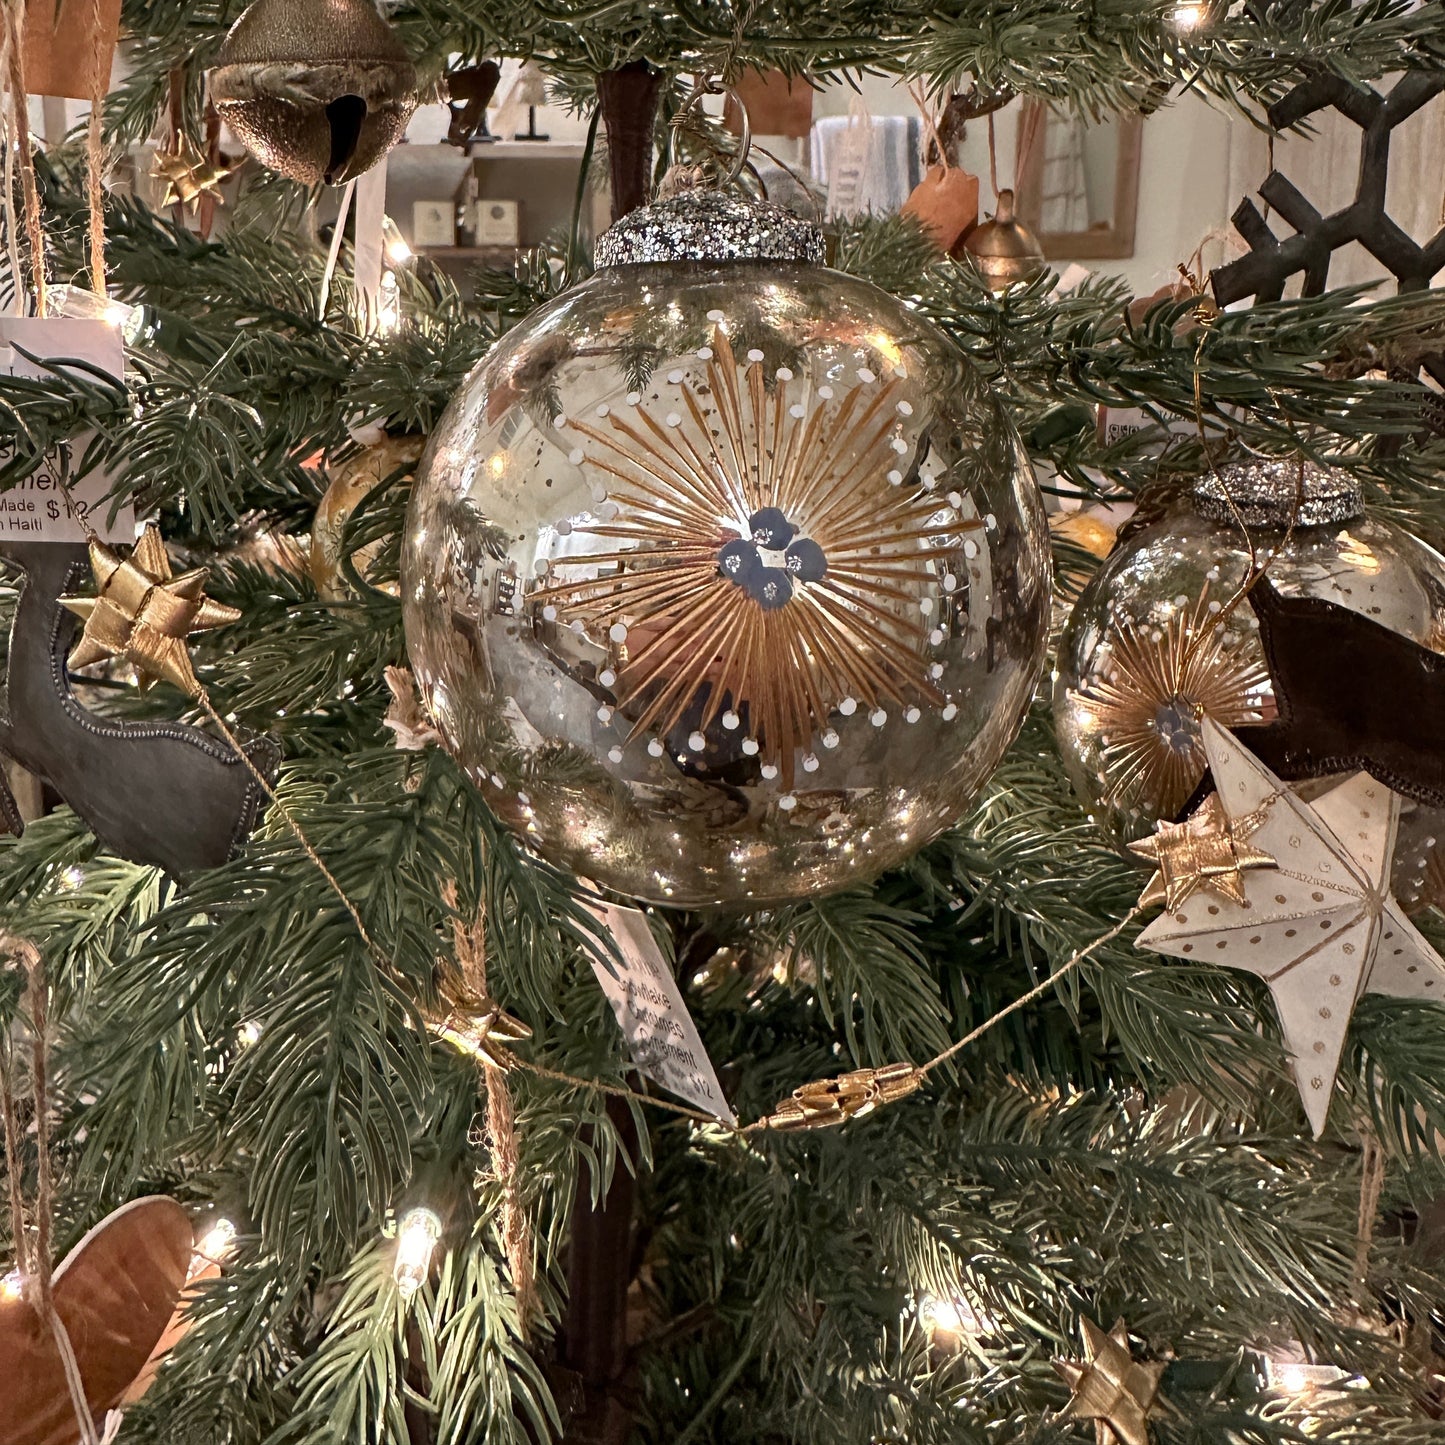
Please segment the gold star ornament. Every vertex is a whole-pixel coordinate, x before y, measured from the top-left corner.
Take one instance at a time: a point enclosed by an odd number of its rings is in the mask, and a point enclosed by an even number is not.
[[[191,210],[195,209],[203,197],[209,197],[219,204],[225,204],[220,187],[231,173],[229,167],[213,164],[187,136],[181,136],[174,152],[159,152],[155,157],[151,173],[153,179],[165,182],[166,187],[158,209],[180,204]]]
[[[236,622],[242,615],[238,610],[210,600],[203,592],[210,572],[203,567],[175,576],[158,527],[149,524],[130,557],[123,560],[98,540],[90,544],[90,560],[97,590],[95,597],[62,597],[60,603],[84,622],[84,630],[68,659],[70,669],[79,669],[117,656],[133,665],[142,690],[163,679],[194,698],[201,690],[191,663],[186,640],[193,634]]]
[[[1107,1334],[1088,1318],[1082,1320],[1086,1354],[1085,1361],[1056,1360],[1053,1365],[1069,1386],[1073,1397],[1058,1418],[1095,1422],[1096,1445],[1149,1445],[1148,1421],[1158,1396],[1165,1363],[1138,1363],[1132,1358],[1127,1327],[1121,1318]]]
[[[1141,907],[1163,902],[1169,910],[1175,909],[1202,888],[1241,906],[1246,905],[1242,874],[1247,869],[1276,867],[1278,861],[1270,854],[1249,846],[1247,840],[1264,824],[1266,813],[1263,808],[1230,820],[1217,794],[1211,794],[1204,804],[1182,824],[1159,822],[1154,836],[1128,845],[1133,853],[1154,863],[1157,869],[1140,898]]]

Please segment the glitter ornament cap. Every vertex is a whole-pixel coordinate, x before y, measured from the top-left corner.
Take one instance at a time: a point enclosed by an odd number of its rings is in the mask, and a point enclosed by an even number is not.
[[[1275,529],[1335,525],[1359,517],[1364,511],[1363,495],[1357,481],[1345,471],[1296,458],[1258,458],[1237,462],[1203,473],[1194,484],[1193,495],[1197,510],[1212,521]]]
[[[821,265],[825,261],[824,238],[820,227],[777,206],[758,201],[734,191],[699,186],[635,211],[618,221],[599,238],[594,252],[597,269],[662,262],[695,262],[712,263],[761,260]]]

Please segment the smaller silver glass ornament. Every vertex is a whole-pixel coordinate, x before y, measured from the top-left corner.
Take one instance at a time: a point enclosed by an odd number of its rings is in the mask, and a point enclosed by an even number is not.
[[[1284,594],[1317,596],[1350,608],[1414,640],[1429,644],[1445,627],[1445,559],[1400,526],[1365,514],[1358,486],[1346,472],[1294,459],[1253,459],[1206,472],[1168,514],[1119,545],[1081,593],[1060,640],[1054,690],[1054,714],[1059,748],[1075,790],[1112,843],[1119,849],[1150,834],[1156,822],[1177,817],[1206,771],[1201,729],[1205,715],[1228,729],[1269,721],[1276,711],[1255,615],[1246,600],[1229,610],[1251,567],[1250,540],[1272,583]]]
[[[211,98],[223,120],[256,158],[275,172],[306,185],[343,183],[369,169],[400,140],[418,101],[416,71],[401,41],[370,0],[255,0],[230,30],[207,77]]]
[[[747,198],[694,189],[633,214],[598,243],[599,271],[509,332],[472,374],[438,427],[417,477],[402,554],[403,612],[411,660],[438,730],[497,813],[551,861],[624,895],[681,906],[763,904],[842,887],[899,862],[959,818],[1016,734],[1042,666],[1050,579],[1046,526],[1028,463],[1006,414],[966,356],[907,306],[864,282],[823,268],[817,228]]]

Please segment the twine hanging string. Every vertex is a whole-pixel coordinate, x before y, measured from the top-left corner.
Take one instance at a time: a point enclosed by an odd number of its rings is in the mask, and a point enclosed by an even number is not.
[[[14,133],[13,116],[9,105],[0,105],[0,129],[4,140],[3,197],[3,219],[7,257],[12,285],[12,309],[17,316],[24,314],[24,289],[21,279],[21,264],[19,244],[19,225],[16,218],[14,157],[17,149]],[[9,72],[9,59],[11,48],[11,34],[9,24],[0,16],[0,82]]]
[[[92,0],[91,104],[87,132],[87,175],[88,243],[92,291],[99,296],[107,295],[105,253],[104,192],[103,181],[106,167],[103,134],[104,99],[109,90],[110,54],[104,42],[102,18],[102,0]]]
[[[8,76],[11,114],[14,126],[14,146],[19,158],[25,225],[31,260],[32,280],[37,316],[44,317],[48,314],[48,305],[43,226],[28,117],[29,96],[25,84],[24,70],[23,23],[24,0],[4,0],[4,17],[8,50]],[[16,287],[20,285],[17,272]]]
[[[987,134],[989,161],[990,184],[997,204],[1000,194],[998,179],[996,133],[994,112],[990,111],[987,116]]]
[[[33,942],[8,934],[0,934],[0,955],[23,969],[27,978],[26,1000],[30,1018],[32,1091],[37,1153],[37,1183],[34,1215],[35,1231],[33,1249],[26,1249],[24,1211],[21,1192],[20,1135],[12,1090],[9,1040],[4,1038],[0,1069],[0,1108],[10,1185],[12,1226],[25,1297],[54,1338],[82,1445],[100,1445],[100,1437],[89,1408],[84,1384],[67,1330],[55,1306],[51,1257],[54,1202],[50,1156],[48,1070],[48,989],[42,957]]]
[[[1369,1124],[1365,1123],[1362,1128],[1361,1184],[1357,1228],[1357,1241],[1353,1277],[1355,1296],[1362,1309],[1369,1310],[1376,1307],[1368,1292],[1369,1257],[1374,1238],[1375,1222],[1384,1185],[1386,1166],[1385,1152],[1377,1135]]]
[[[907,86],[908,92],[920,114],[925,134],[922,143],[922,158],[924,169],[928,168],[931,162],[931,152],[936,152],[937,159],[936,163],[946,169],[950,168],[950,160],[938,129],[932,108],[929,104],[921,83],[911,79]]]
[[[540,1310],[536,1289],[534,1239],[530,1219],[525,1210],[519,1179],[519,1153],[514,1104],[504,1069],[483,1055],[482,1062],[487,1091],[487,1143],[494,1173],[502,1189],[502,1236],[512,1276],[520,1330],[525,1338],[529,1334],[530,1322]],[[454,953],[467,992],[474,998],[488,999],[486,960],[486,907],[480,904],[471,924],[464,922],[459,911],[456,881],[449,879],[442,889],[442,899],[452,913]]]
[[[236,754],[350,917],[367,951],[390,978],[401,979],[402,969],[371,934],[358,907],[308,837],[300,823],[244,749],[225,719],[216,710],[204,685],[197,681],[193,698]],[[766,1118],[741,1127],[727,1125],[712,1114],[624,1086],[555,1069],[524,1058],[495,1040],[489,1040],[488,1049],[506,1066],[555,1082],[644,1105],[707,1125],[728,1128],[743,1138],[775,1126]],[[1109,929],[1079,949],[1032,989],[988,1018],[962,1038],[920,1066],[891,1065],[890,1070],[906,1072],[915,1089],[932,1073],[995,1028],[998,1024],[1046,994],[1098,950],[1119,936],[1142,910],[1136,905]],[[101,540],[83,512],[76,512],[89,542]],[[467,942],[458,957],[475,957],[484,968],[484,955]],[[61,485],[69,500],[69,490],[63,481]],[[459,945],[466,935],[457,934]]]

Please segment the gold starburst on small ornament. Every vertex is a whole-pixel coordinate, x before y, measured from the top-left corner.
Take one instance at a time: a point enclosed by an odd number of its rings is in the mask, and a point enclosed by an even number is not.
[[[592,622],[616,647],[619,706],[633,722],[633,735],[652,729],[668,733],[686,718],[701,732],[716,718],[758,741],[765,760],[779,763],[789,786],[793,761],[844,698],[865,709],[945,703],[931,676],[921,600],[937,586],[939,571],[966,575],[963,535],[983,527],[932,490],[933,477],[904,480],[912,445],[902,435],[913,410],[901,381],[860,370],[860,385],[816,388],[784,366],[768,374],[757,350],[739,363],[721,325],[699,354],[702,378],[680,368],[667,376],[670,392],[657,411],[633,395],[626,406],[598,408],[604,422],[565,422],[583,441],[572,457],[606,485],[617,516],[573,528],[617,548],[553,562],[551,580],[533,595],[564,618]]]
[[[1073,1397],[1058,1418],[1094,1421],[1097,1445],[1149,1445],[1148,1420],[1156,1402],[1165,1363],[1138,1363],[1132,1358],[1127,1327],[1121,1318],[1107,1334],[1087,1317],[1082,1323],[1086,1354],[1085,1361],[1054,1360],[1055,1369],[1069,1385]]]
[[[220,187],[231,173],[229,166],[213,164],[187,135],[179,138],[175,151],[157,152],[150,174],[154,180],[166,182],[166,187],[159,208],[180,204],[191,210],[195,209],[203,197],[210,197],[220,204],[225,204]]]
[[[1159,816],[1173,816],[1188,800],[1206,771],[1200,724],[1207,717],[1229,729],[1264,720],[1260,698],[1269,688],[1269,676],[1263,662],[1248,658],[1243,636],[1230,641],[1210,608],[1207,586],[1193,608],[1182,608],[1157,629],[1122,618],[1111,624],[1110,659],[1098,678],[1081,688],[1081,698],[1096,724],[1108,786],[1105,802],[1111,807],[1141,801]]]
[[[100,541],[90,543],[90,562],[97,589],[95,597],[64,597],[60,604],[84,621],[84,630],[67,661],[76,670],[115,656],[132,663],[142,691],[158,680],[169,681],[193,698],[201,692],[188,654],[188,636],[238,621],[242,613],[204,596],[209,569],[196,569],[174,577],[160,530],[150,523],[129,558],[123,560]]]
[[[1135,854],[1155,863],[1157,869],[1140,898],[1141,907],[1163,902],[1169,910],[1176,909],[1202,887],[1242,907],[1247,903],[1242,878],[1243,870],[1277,866],[1277,860],[1270,854],[1247,846],[1246,840],[1261,828],[1267,812],[1262,808],[1230,822],[1217,794],[1211,794],[1204,804],[1181,825],[1161,820],[1154,836],[1128,845]]]

